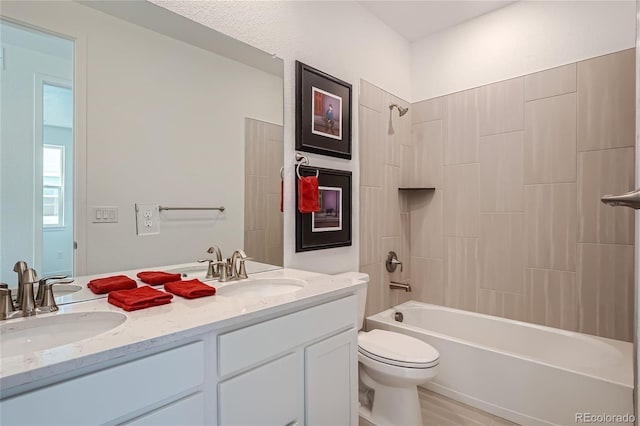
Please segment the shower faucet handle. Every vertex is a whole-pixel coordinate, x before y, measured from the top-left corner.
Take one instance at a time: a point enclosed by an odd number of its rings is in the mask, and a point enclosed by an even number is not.
[[[400,267],[400,272],[403,272],[403,264],[402,262],[398,260],[398,256],[397,255],[394,251],[390,251],[387,256],[387,258],[385,264],[386,268],[388,272],[395,272],[397,268],[398,264]]]

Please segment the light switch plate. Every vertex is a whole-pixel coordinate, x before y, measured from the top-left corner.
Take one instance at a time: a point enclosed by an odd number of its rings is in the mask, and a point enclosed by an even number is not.
[[[138,236],[152,235],[156,235],[160,233],[159,220],[159,205],[151,203],[135,203],[136,223],[136,232]]]
[[[92,206],[90,212],[91,216],[90,217],[92,223],[118,223],[118,208],[111,206]]]

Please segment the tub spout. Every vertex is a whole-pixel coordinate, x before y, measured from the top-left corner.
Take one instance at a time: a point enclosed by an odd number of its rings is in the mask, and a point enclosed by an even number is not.
[[[407,292],[411,292],[412,290],[411,285],[408,283],[403,283],[399,282],[391,281],[390,286],[391,289],[397,289],[404,290]]]

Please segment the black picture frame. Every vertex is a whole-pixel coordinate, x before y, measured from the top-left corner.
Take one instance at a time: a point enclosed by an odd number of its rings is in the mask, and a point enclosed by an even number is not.
[[[321,211],[317,213],[300,213],[297,207],[299,201],[297,175],[296,180],[296,252],[300,252],[333,248],[352,245],[352,173],[348,171],[301,166],[299,170],[301,176],[314,176],[318,170],[318,180],[321,196]],[[336,197],[339,192],[340,196]]]
[[[352,123],[352,85],[296,60],[296,150],[320,154],[340,158],[351,159]],[[330,113],[333,120],[327,119]]]

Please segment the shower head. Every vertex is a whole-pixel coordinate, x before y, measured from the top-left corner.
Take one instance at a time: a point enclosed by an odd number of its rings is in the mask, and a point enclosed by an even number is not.
[[[395,106],[398,110],[400,118],[401,117],[405,115],[408,111],[408,108],[402,107],[396,104],[391,104],[390,103],[389,108],[391,111]]]
[[[389,107],[390,112],[389,121],[389,125],[388,134],[393,136],[394,132],[392,120],[392,111],[394,107],[398,109],[399,114],[400,118],[408,112],[408,108],[399,106],[400,105],[394,104],[390,104]]]

